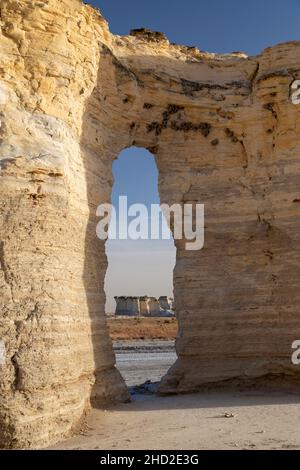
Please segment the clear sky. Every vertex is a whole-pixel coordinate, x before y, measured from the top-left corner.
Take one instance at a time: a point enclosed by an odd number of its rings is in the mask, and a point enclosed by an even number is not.
[[[281,42],[300,39],[300,0],[253,0],[249,1],[233,0],[90,0],[88,3],[100,8],[103,15],[109,22],[111,33],[122,35],[128,34],[131,28],[145,27],[165,33],[171,42],[198,47],[203,50],[222,53],[242,51],[250,55],[259,54],[264,48]],[[113,295],[170,295],[172,291],[172,273],[175,260],[175,249],[171,242],[162,241],[150,242],[140,241],[136,242],[110,241],[107,245],[109,266],[106,278],[107,311],[114,309]],[[140,149],[130,149],[123,152],[114,165],[115,184],[113,192],[113,200],[116,204],[119,195],[128,194],[130,202],[144,202],[147,206],[159,201],[157,186],[157,171],[153,157],[147,151]]]
[[[215,52],[222,52],[243,51],[251,55],[259,53],[266,47],[288,40],[300,39],[299,21],[300,17],[300,0],[165,0],[91,0],[90,3],[98,7],[109,22],[111,31],[115,34],[127,34],[131,28],[145,27],[164,32],[171,42],[199,47],[200,49]]]

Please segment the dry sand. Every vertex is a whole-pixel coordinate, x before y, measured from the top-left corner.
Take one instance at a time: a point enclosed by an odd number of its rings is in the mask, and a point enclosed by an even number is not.
[[[146,450],[181,450],[224,449],[300,449],[300,394],[290,391],[275,392],[264,389],[247,391],[231,390],[206,391],[201,393],[181,396],[160,397],[151,393],[147,394],[147,390],[154,390],[154,386],[136,387],[131,386],[150,380],[155,381],[165,374],[175,360],[174,343],[168,341],[118,341],[114,343],[118,367],[133,394],[131,403],[114,406],[106,410],[92,410],[88,420],[88,425],[80,434],[52,448],[55,449],[127,450],[141,449]]]
[[[258,391],[246,392],[218,391],[192,395],[165,397],[158,397],[154,395],[135,395],[131,403],[115,406],[107,410],[93,410],[89,417],[87,429],[81,434],[54,447],[56,449],[79,449],[122,450],[142,449],[146,450],[163,449],[175,450],[228,449],[300,449],[300,430],[299,409],[300,397],[295,394],[284,392],[279,393]]]

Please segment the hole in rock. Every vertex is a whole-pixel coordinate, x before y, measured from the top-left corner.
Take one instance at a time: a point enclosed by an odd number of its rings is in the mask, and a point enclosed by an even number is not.
[[[106,243],[106,250],[108,265],[105,282],[107,320],[116,355],[117,366],[132,393],[139,391],[155,391],[159,382],[176,360],[175,339],[177,332],[177,323],[173,298],[173,272],[176,256],[176,249],[172,235],[167,225],[166,220],[159,207],[160,199],[158,188],[158,171],[154,156],[145,149],[132,147],[121,152],[118,158],[113,164],[114,184],[112,192],[112,202],[115,212],[109,226],[109,237]]]

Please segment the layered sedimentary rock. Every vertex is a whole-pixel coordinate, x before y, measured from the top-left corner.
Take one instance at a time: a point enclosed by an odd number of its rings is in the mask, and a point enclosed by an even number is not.
[[[115,297],[116,305],[115,315],[120,316],[155,316],[159,317],[166,316],[174,316],[175,314],[172,309],[173,307],[173,299],[169,299],[167,296],[163,296],[158,299],[154,297],[142,296],[144,297],[129,297],[121,296],[119,297]]]
[[[148,306],[149,316],[160,316],[161,314],[161,309],[159,301],[154,297],[150,297],[148,301]]]
[[[116,305],[115,315],[125,315],[127,311],[127,297],[121,296],[123,297],[115,297]]]
[[[139,297],[115,297],[116,305],[116,309],[115,314],[121,316],[139,316],[140,312],[140,301]]]
[[[299,239],[300,191],[300,108],[290,102],[290,85],[296,79],[300,79],[300,42],[292,42],[267,49],[255,58],[239,53],[226,55],[208,54],[195,49],[170,44],[164,35],[142,30],[125,37],[112,36],[100,13],[77,0],[1,0],[0,81],[0,236],[0,279],[1,309],[0,340],[5,347],[5,361],[0,364],[1,378],[0,441],[3,447],[28,447],[45,445],[69,434],[79,425],[91,402],[97,404],[128,399],[127,391],[114,365],[114,357],[105,322],[103,286],[107,263],[104,245],[96,236],[96,208],[101,203],[110,201],[112,184],[112,163],[122,149],[133,145],[149,149],[155,156],[158,168],[161,202],[169,204],[195,202],[205,203],[205,245],[202,251],[185,251],[185,240],[176,240],[177,260],[174,276],[175,303],[179,324],[177,346],[178,360],[161,384],[161,393],[173,393],[197,390],[204,384],[234,380],[245,381],[273,376],[299,379],[300,368],[291,363],[291,343],[300,337],[299,299],[300,263]]]
[[[170,299],[166,296],[162,296],[158,299],[160,307],[160,308],[164,310],[168,310],[172,309],[172,303],[171,299]]]
[[[143,316],[148,316],[149,312],[148,303],[148,297],[146,296],[142,297],[140,297],[140,315]]]

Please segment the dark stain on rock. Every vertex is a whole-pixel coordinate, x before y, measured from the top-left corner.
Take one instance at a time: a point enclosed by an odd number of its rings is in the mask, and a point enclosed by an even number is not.
[[[274,255],[274,253],[272,251],[268,250],[264,250],[264,252],[265,256],[267,256],[272,262]]]
[[[44,194],[32,193],[28,195],[29,199],[33,200],[33,204],[36,205],[38,204],[40,200],[45,198],[47,196]]]
[[[282,69],[277,71],[265,74],[258,78],[257,83],[271,78],[282,77],[287,77],[291,76],[292,72],[291,70],[287,69]]]
[[[155,131],[155,135],[160,135],[163,129],[165,129],[168,127],[170,116],[175,114],[179,112],[180,110],[184,110],[184,107],[182,106],[177,105],[173,104],[169,104],[166,110],[163,112],[162,117],[162,122],[160,123],[156,121],[155,121],[147,125],[147,129],[148,133]]]
[[[184,110],[183,106],[173,104],[169,104],[166,110],[162,114],[162,122],[154,121],[147,125],[147,133],[155,132],[156,136],[160,135],[163,129],[167,129],[170,123],[170,129],[177,131],[182,131],[186,132],[191,131],[200,131],[204,137],[208,137],[211,131],[212,125],[206,122],[203,122],[196,124],[190,121],[173,120],[170,122],[170,116],[177,114],[180,111]]]
[[[165,34],[161,32],[155,31],[153,31],[147,28],[139,28],[135,29],[131,29],[130,31],[130,35],[141,39],[153,42],[169,41],[168,40]]]
[[[239,81],[233,81],[226,83],[226,86],[229,88],[241,89],[242,88],[249,88],[250,84],[251,83],[247,80],[241,80]]]
[[[63,177],[63,173],[59,172],[54,172],[52,171],[48,173],[48,176],[54,178]]]
[[[210,134],[211,129],[211,125],[207,123],[203,123],[195,124],[190,121],[181,122],[173,121],[171,123],[171,128],[176,131],[186,131],[184,132],[191,131],[200,131],[203,136],[206,137]]]
[[[216,84],[204,83],[194,82],[189,80],[183,79],[181,79],[181,83],[182,89],[184,94],[191,96],[193,96],[193,93],[196,92],[204,90],[228,90],[228,87],[226,86]]]
[[[204,137],[208,137],[209,133],[210,135],[211,128],[212,126],[208,123],[200,123],[198,126],[199,129]]]
[[[235,134],[231,129],[227,128],[226,127],[225,132],[226,136],[231,139],[232,142],[235,143],[239,142],[239,140]]]
[[[147,149],[150,153],[155,154],[157,154],[159,149],[159,146],[151,146],[153,147],[148,147]]]
[[[147,131],[148,133],[155,132],[155,133],[157,136],[160,135],[163,127],[162,128],[162,124],[156,121],[153,122],[147,125]]]
[[[267,104],[263,105],[263,108],[271,112],[274,118],[277,119],[278,117],[277,113],[274,109],[274,103],[265,103]]]
[[[170,114],[168,115],[175,114],[181,110],[184,110],[184,106],[177,105],[173,104],[169,104],[167,109],[167,113]]]

